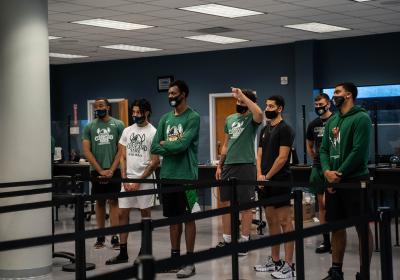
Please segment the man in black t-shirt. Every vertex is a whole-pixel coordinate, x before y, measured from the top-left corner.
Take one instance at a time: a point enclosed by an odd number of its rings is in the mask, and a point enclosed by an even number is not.
[[[289,160],[291,148],[294,140],[294,133],[292,129],[283,119],[281,114],[284,108],[285,103],[282,96],[271,96],[266,101],[266,109],[265,114],[269,122],[261,131],[257,153],[257,180],[262,181],[266,180],[272,181],[287,182],[289,185],[291,175],[289,165]],[[288,199],[286,201],[266,206],[265,211],[270,235],[274,235],[293,231],[292,210],[290,203],[290,194],[291,190],[288,184],[288,187],[278,187],[260,186],[259,197],[262,199],[270,198],[276,196],[287,195]],[[272,246],[271,253],[264,264],[255,266],[254,269],[261,272],[272,272],[272,278],[284,279],[296,277],[293,262],[294,242],[288,242],[284,244],[285,254],[285,260],[280,260],[280,245]]]
[[[314,100],[315,111],[318,117],[309,123],[306,136],[307,148],[307,153],[313,160],[313,164],[310,179],[310,191],[316,195],[317,197],[319,209],[319,216],[320,224],[325,224],[326,220],[325,215],[326,215],[324,194],[326,187],[326,180],[322,171],[320,161],[319,151],[323,136],[325,124],[333,114],[330,110],[330,99],[328,95],[324,93],[319,93]],[[316,253],[325,253],[330,251],[331,247],[329,233],[323,233],[323,241],[316,249]]]

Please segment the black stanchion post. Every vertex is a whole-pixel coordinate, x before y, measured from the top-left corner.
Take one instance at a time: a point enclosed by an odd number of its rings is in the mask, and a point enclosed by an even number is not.
[[[86,268],[85,245],[85,239],[82,237],[78,237],[75,242],[75,257],[76,255],[75,279],[80,280],[86,280]],[[75,233],[80,234],[85,231],[84,218],[84,207],[85,197],[81,194],[76,194],[75,217]]]
[[[296,280],[305,280],[304,263],[304,241],[302,235],[296,238],[295,242],[296,248],[295,246],[296,262]],[[302,200],[303,196],[302,191],[303,190],[297,189],[294,192],[294,206],[295,214],[294,212],[295,222],[295,231],[298,233],[302,232],[303,228],[303,217]]]
[[[363,280],[370,280],[370,269],[369,246],[369,225],[368,221],[367,221],[358,226],[359,230],[360,241],[361,247],[361,260],[360,269],[361,275]],[[361,215],[366,214],[364,213],[371,214],[367,206],[369,202],[368,199],[368,195],[367,182],[362,181],[360,191],[360,201],[361,199],[360,211]]]
[[[379,210],[380,217],[379,221],[380,235],[380,239],[381,255],[380,253],[381,261],[381,274],[382,280],[393,280],[393,268],[392,255],[391,232],[391,212],[389,207],[380,207]]]
[[[231,212],[230,210],[231,218],[231,244],[234,245],[238,244],[239,232],[239,216],[237,196],[237,178],[229,178],[230,185],[231,189]],[[238,252],[234,252],[233,254],[232,252],[232,278],[233,280],[237,280],[239,279],[239,275]]]
[[[395,246],[398,247],[400,246],[399,241],[399,221],[397,213],[394,218],[395,220],[395,239],[396,241]],[[396,189],[394,192],[394,207],[396,214],[398,210],[398,205],[399,193]]]
[[[375,252],[379,252],[379,235],[378,222],[376,221],[374,221],[374,228],[375,248]],[[378,209],[378,192],[375,188],[373,191],[373,210]]]
[[[138,279],[143,280],[155,280],[155,263],[154,258],[152,255],[152,230],[153,230],[151,218],[142,218],[141,245],[141,254],[139,257],[139,263],[137,267],[138,271],[137,273]]]

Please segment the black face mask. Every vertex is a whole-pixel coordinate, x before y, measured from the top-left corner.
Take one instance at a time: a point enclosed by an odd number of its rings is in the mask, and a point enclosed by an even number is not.
[[[333,96],[332,99],[332,101],[336,108],[337,107],[339,110],[340,108],[344,104],[345,98],[346,97],[341,96]]]
[[[107,114],[107,110],[105,109],[101,109],[103,110],[95,110],[95,115],[101,119],[105,117]]]
[[[247,106],[243,106],[238,104],[236,104],[236,112],[240,114],[243,114],[247,112],[248,111],[248,107]]]
[[[324,114],[328,111],[327,106],[323,106],[319,107],[315,107],[315,112],[318,116],[322,116]]]
[[[265,111],[265,115],[267,119],[271,120],[275,119],[278,115],[278,112],[276,111]]]
[[[182,94],[178,95],[179,96],[169,98],[169,103],[171,107],[176,107],[181,103],[183,99]]]
[[[138,117],[136,116],[132,116],[133,125],[134,124],[136,124],[140,125],[144,123],[145,121],[145,116]]]

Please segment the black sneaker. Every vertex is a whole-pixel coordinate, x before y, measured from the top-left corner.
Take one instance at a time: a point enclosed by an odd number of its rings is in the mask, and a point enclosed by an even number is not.
[[[330,268],[328,272],[328,276],[322,279],[323,280],[344,280],[343,276],[343,272],[340,271],[336,269]]]
[[[96,243],[94,244],[94,248],[96,249],[100,249],[105,247],[104,242],[105,244],[105,237],[103,236],[99,237],[98,236]]]
[[[113,237],[112,235],[111,241],[111,245],[114,250],[120,250],[120,245],[118,236],[114,235]]]
[[[244,249],[243,249],[238,252],[238,256],[247,256],[248,254],[248,250]],[[241,243],[245,242],[250,241],[250,237],[249,240],[247,240],[241,237],[238,242]]]
[[[221,242],[219,242],[216,247],[217,248],[222,248],[230,244],[230,243],[223,241]]]
[[[321,254],[330,252],[331,250],[331,245],[329,244],[327,244],[323,242],[318,246],[320,247],[317,247],[315,251],[317,254]]]

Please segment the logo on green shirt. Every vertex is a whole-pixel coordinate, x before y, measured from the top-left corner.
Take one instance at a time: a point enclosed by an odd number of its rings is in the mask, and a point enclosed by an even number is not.
[[[167,127],[167,140],[170,141],[176,141],[182,138],[183,136],[183,128],[181,124],[177,125],[179,126],[172,126],[172,128],[169,124]]]
[[[111,133],[111,129],[108,127],[106,128],[98,128],[96,132],[97,132],[97,136],[95,136],[95,141],[98,142],[99,145],[108,145],[110,144],[110,140],[113,140],[114,136],[109,133]]]
[[[236,139],[240,136],[244,129],[244,125],[243,127],[244,121],[234,121],[232,124],[230,129],[229,130],[229,134],[231,135],[231,139]]]

